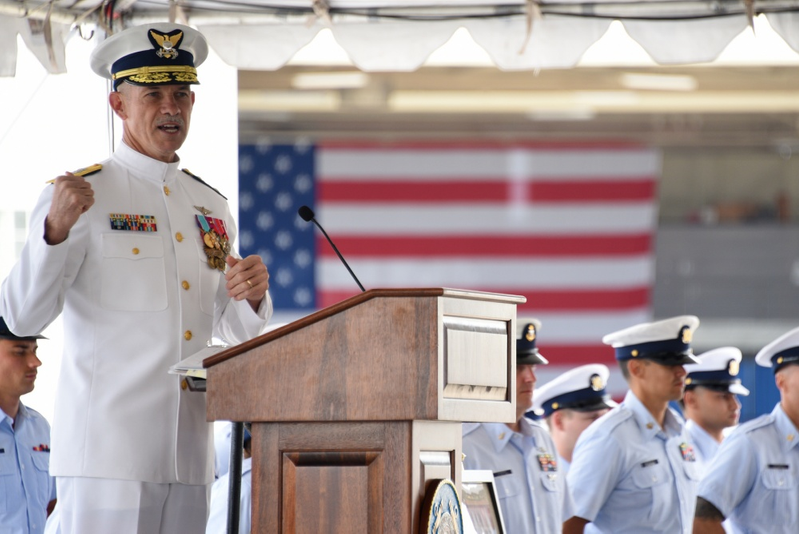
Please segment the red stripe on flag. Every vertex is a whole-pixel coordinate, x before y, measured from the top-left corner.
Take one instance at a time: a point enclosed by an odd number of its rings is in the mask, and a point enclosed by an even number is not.
[[[420,203],[496,202],[523,199],[536,202],[607,202],[651,200],[655,197],[656,183],[655,178],[643,177],[631,180],[582,180],[578,177],[546,180],[536,180],[532,182],[512,182],[505,180],[469,181],[436,181],[432,178],[425,180],[404,181],[400,178],[377,177],[371,180],[347,180],[325,181],[323,177],[317,185],[317,194],[320,202],[383,203],[407,202]]]
[[[550,363],[550,365],[567,365],[575,367],[577,366],[595,363],[605,364],[610,367],[616,365],[615,352],[613,348],[607,345],[602,344],[592,345],[547,345],[544,341],[542,336],[541,343],[539,347],[540,352]]]
[[[582,312],[596,310],[620,310],[642,308],[650,305],[650,287],[640,287],[639,288],[617,289],[571,290],[528,290],[517,288],[509,290],[491,288],[492,292],[504,294],[521,294],[527,298],[527,302],[517,306],[518,313],[531,312],[571,311],[578,310]]]
[[[649,234],[634,235],[600,236],[581,235],[573,236],[515,236],[503,235],[481,236],[441,236],[429,235],[408,237],[404,236],[357,236],[337,235],[335,239],[336,245],[346,257],[457,257],[461,256],[478,257],[557,257],[622,256],[646,254],[651,252],[653,237]],[[321,257],[332,257],[336,254],[320,235],[317,239],[317,251]]]
[[[522,295],[527,298],[527,303],[518,306],[518,312],[522,313],[526,311],[534,313],[572,311],[579,310],[583,312],[597,310],[604,311],[634,309],[650,306],[650,287],[610,290],[526,290],[522,288],[501,289],[490,287],[473,288],[473,289],[505,294],[513,294]],[[317,307],[327,307],[358,294],[357,288],[352,290],[324,290],[318,292]]]

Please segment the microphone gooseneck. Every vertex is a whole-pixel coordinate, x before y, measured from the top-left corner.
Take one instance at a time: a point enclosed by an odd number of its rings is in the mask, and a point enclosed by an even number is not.
[[[319,222],[315,219],[315,215],[312,209],[304,205],[298,209],[298,213],[301,218],[307,222],[313,222],[321,231],[339,258],[363,293],[365,289],[333,242]]]

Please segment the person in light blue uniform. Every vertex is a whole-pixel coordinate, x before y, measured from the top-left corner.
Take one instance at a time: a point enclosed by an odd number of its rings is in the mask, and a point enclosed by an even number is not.
[[[602,341],[613,346],[623,374],[630,388],[622,403],[587,428],[578,439],[567,479],[575,504],[575,515],[564,524],[563,533],[601,532],[617,534],[676,533],[691,534],[698,478],[694,453],[682,419],[667,403],[681,399],[686,373],[682,365],[697,362],[690,347],[691,335],[700,322],[696,316],[680,316],[665,320],[637,325],[605,336]]]
[[[252,481],[251,434],[249,430],[249,424],[245,423],[243,438],[243,455],[241,475],[239,519],[239,527],[238,534],[250,534],[252,526]],[[214,483],[211,490],[210,505],[210,512],[206,527],[206,534],[225,534],[227,531],[229,486],[230,482],[230,472],[228,468]],[[228,450],[230,441],[228,431]]]
[[[468,423],[464,425],[463,448],[465,469],[489,470],[493,472],[505,528],[508,534],[547,534],[560,531],[564,519],[571,516],[573,508],[566,482],[557,459],[557,451],[551,438],[542,423],[524,417],[525,412],[531,408],[535,381],[535,366],[549,363],[537,350],[536,341],[540,322],[533,320],[523,326],[521,338],[517,340],[516,397],[516,422],[512,424],[496,423]]]
[[[775,381],[780,393],[780,401],[771,412],[741,425],[723,442],[699,486],[694,526],[696,533],[722,533],[722,521],[729,518],[735,533],[795,534],[799,526],[799,393],[799,327],[783,335],[759,351],[755,361],[760,366],[774,368]]]
[[[9,330],[4,320],[0,317],[0,534],[43,534],[48,513],[55,504],[56,494],[55,479],[49,475],[50,426],[43,416],[20,401],[21,396],[33,391],[38,367],[42,364],[36,354],[40,335],[19,337]]]
[[[742,385],[739,375],[740,363],[742,359],[742,352],[734,347],[722,347],[702,353],[696,357],[701,363],[684,366],[687,373],[685,391],[682,403],[684,414],[686,418],[686,428],[689,434],[697,456],[697,464],[702,474],[713,458],[724,438],[724,430],[738,425],[741,405],[736,395],[749,396],[749,390]]]
[[[578,438],[587,427],[617,405],[611,398],[606,389],[609,373],[607,366],[600,364],[589,364],[574,368],[560,375],[535,391],[532,411],[545,420],[558,452],[559,468],[565,477],[572,460],[574,447]]]

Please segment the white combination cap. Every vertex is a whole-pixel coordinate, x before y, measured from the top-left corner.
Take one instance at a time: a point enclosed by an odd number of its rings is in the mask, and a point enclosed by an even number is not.
[[[106,39],[92,52],[90,62],[92,70],[102,77],[113,80],[115,89],[123,81],[136,85],[145,86],[171,84],[199,84],[196,67],[204,62],[208,54],[208,46],[205,37],[196,30],[188,26],[172,23],[152,23],[129,28]]]
[[[609,373],[608,367],[601,364],[588,364],[569,370],[541,387],[536,389],[533,396],[533,411],[540,416],[547,417],[557,410],[564,409],[570,409],[580,411],[593,411],[605,408],[612,408],[617,405],[611,398],[606,389]]]
[[[775,373],[780,369],[786,365],[799,363],[799,327],[784,334],[761,349],[757,354],[755,358],[757,364],[764,367],[773,367]]]
[[[685,365],[685,369],[688,374],[685,380],[685,386],[687,390],[700,386],[715,390],[748,396],[750,391],[742,385],[739,375],[742,353],[737,347],[722,347],[708,351],[696,356],[699,361],[698,364]]]
[[[636,325],[607,335],[602,338],[603,343],[614,346],[616,359],[620,361],[635,359],[648,359],[663,365],[682,365],[697,362],[690,345],[693,333],[699,324],[699,319],[692,315],[684,315],[654,322]]]

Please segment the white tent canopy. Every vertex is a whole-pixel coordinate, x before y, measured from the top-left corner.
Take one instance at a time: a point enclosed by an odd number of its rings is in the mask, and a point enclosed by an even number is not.
[[[575,67],[584,52],[604,35],[613,20],[620,20],[628,34],[660,65],[712,62],[750,24],[754,15],[763,13],[774,30],[795,51],[799,51],[799,14],[793,12],[799,2],[767,0],[755,3],[740,1],[685,2],[661,1],[536,3],[532,1],[467,0],[431,2],[420,0],[283,0],[278,3],[255,0],[234,3],[220,0],[190,0],[172,3],[131,0],[99,3],[95,0],[43,2],[32,0],[23,4],[13,0],[0,0],[0,76],[14,76],[18,34],[50,73],[65,72],[64,44],[76,34],[88,39],[96,28],[111,31],[125,26],[157,20],[174,20],[198,27],[207,37],[212,47],[226,63],[239,69],[272,70],[282,67],[324,28],[329,28],[338,45],[344,49],[355,66],[365,71],[411,71],[420,67],[430,55],[448,41],[457,30],[463,27],[501,70],[531,70]]]

